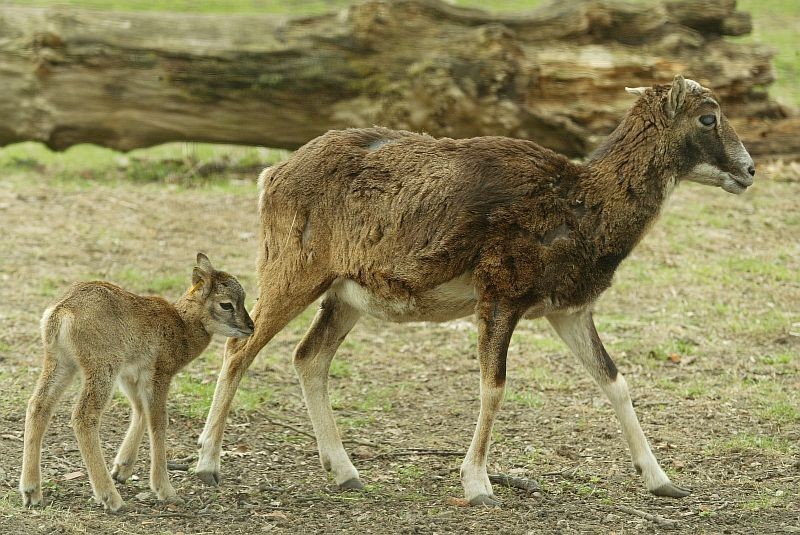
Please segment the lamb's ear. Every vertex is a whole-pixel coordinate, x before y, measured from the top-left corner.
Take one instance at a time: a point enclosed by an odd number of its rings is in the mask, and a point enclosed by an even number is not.
[[[203,270],[209,273],[213,273],[214,269],[208,257],[202,252],[197,252],[196,262],[197,266]]]
[[[668,93],[665,108],[666,114],[673,119],[682,106],[684,102],[686,94],[686,81],[681,74],[675,76],[671,87]]]
[[[192,286],[189,291],[190,295],[199,292],[202,297],[206,298],[210,291],[212,285],[211,274],[198,266],[195,266],[193,270],[192,279]]]
[[[200,291],[203,298],[207,297],[211,289],[212,283],[212,274],[214,270],[207,256],[202,253],[198,253],[196,260],[197,265],[193,268],[192,281],[193,285],[189,293],[194,293]]]
[[[638,96],[641,96],[645,94],[645,91],[649,88],[647,87],[637,87],[633,88],[629,87],[625,87],[625,91],[630,94]]]

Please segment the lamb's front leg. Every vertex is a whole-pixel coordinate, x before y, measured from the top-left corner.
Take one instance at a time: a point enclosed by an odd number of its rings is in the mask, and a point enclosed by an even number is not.
[[[680,498],[687,496],[689,491],[673,484],[659,465],[650,448],[631,403],[626,382],[607,353],[596,331],[591,312],[586,309],[575,314],[563,315],[549,315],[548,319],[559,335],[576,355],[609,399],[620,423],[624,437],[630,449],[635,470],[642,475],[649,491],[655,495]]]
[[[479,332],[478,346],[480,370],[480,411],[477,426],[470,447],[461,467],[461,476],[466,498],[471,505],[483,505],[498,506],[499,503],[494,495],[486,467],[493,423],[504,394],[507,350],[513,330],[519,318],[517,310],[504,303],[481,301],[478,306],[477,313]]]

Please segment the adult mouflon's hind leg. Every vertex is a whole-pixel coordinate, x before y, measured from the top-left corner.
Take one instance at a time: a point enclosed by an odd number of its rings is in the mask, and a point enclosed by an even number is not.
[[[680,498],[687,496],[689,491],[673,484],[659,465],[652,452],[634,411],[629,395],[625,379],[619,372],[603,346],[595,328],[591,312],[586,309],[573,314],[551,315],[547,317],[559,335],[580,360],[604,392],[610,401],[620,423],[624,437],[630,449],[634,467],[642,475],[649,491],[655,495]]]
[[[363,487],[358,472],[350,460],[343,446],[334,418],[328,394],[328,375],[331,362],[339,346],[358,319],[360,314],[356,309],[338,299],[335,294],[328,294],[323,300],[311,326],[294,352],[294,364],[301,386],[318,445],[320,459],[323,466],[332,475],[335,482],[341,489],[359,489]]]
[[[518,311],[509,305],[502,303],[480,301],[476,312],[479,330],[478,348],[480,369],[480,411],[477,426],[468,452],[461,466],[461,476],[466,498],[471,505],[485,505],[495,506],[500,505],[493,493],[486,466],[493,423],[504,394],[507,352],[510,339],[519,317]]]

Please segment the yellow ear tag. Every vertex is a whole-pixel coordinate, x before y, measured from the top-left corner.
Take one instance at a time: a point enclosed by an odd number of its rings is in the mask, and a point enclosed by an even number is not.
[[[188,293],[189,295],[193,295],[196,291],[202,287],[204,283],[204,279],[201,279],[189,289]]]

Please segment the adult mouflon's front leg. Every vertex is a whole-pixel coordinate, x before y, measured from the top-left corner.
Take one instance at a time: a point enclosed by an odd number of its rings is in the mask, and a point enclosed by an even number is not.
[[[559,335],[576,355],[609,399],[620,423],[624,437],[630,449],[634,466],[637,472],[641,474],[649,491],[655,495],[680,498],[687,496],[689,491],[673,484],[658,463],[641,428],[630,399],[626,382],[607,353],[596,331],[591,312],[586,309],[573,314],[549,315],[548,319]]]
[[[500,504],[494,495],[486,467],[493,423],[504,394],[507,350],[515,326],[519,318],[518,310],[506,303],[480,301],[476,311],[479,333],[478,347],[480,370],[480,411],[477,426],[470,447],[461,467],[461,476],[466,498],[471,505],[485,505],[496,506]]]

